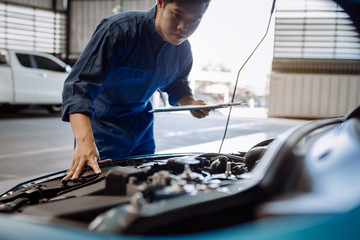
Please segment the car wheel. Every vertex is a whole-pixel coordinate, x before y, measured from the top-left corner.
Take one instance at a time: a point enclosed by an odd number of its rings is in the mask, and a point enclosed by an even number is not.
[[[54,114],[56,113],[60,113],[62,108],[62,105],[51,105],[47,107],[47,109],[50,113]]]

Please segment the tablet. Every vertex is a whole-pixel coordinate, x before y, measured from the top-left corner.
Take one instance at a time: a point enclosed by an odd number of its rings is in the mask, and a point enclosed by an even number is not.
[[[237,106],[246,104],[243,102],[236,102],[234,103],[225,103],[219,104],[201,105],[192,105],[176,106],[172,107],[156,108],[149,111],[150,112],[156,113],[157,112],[170,112],[174,111],[201,110],[213,110],[219,108],[226,108],[232,106]]]

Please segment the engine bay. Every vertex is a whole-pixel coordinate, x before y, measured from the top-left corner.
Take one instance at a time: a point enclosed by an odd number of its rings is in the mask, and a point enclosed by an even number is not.
[[[219,214],[229,214],[221,209],[230,210],[229,206],[221,202],[218,211],[208,206],[221,199],[224,203],[224,197],[238,192],[238,187],[232,188],[234,184],[245,180],[242,175],[251,171],[258,162],[272,140],[267,140],[253,147],[250,151],[232,154],[207,153],[199,155],[194,154],[182,155],[157,155],[127,159],[120,161],[105,161],[101,163],[102,174],[95,175],[91,169],[86,169],[79,179],[72,181],[60,181],[64,173],[57,174],[39,182],[34,181],[24,185],[20,189],[15,188],[1,198],[0,211],[25,216],[38,217],[53,222],[72,222],[81,227],[96,231],[114,232],[136,234],[164,234],[164,226],[171,233],[191,232],[196,230],[213,228],[209,217]],[[227,225],[231,222],[238,222],[238,220],[229,219],[220,225]],[[123,219],[122,223],[114,225],[114,218]],[[182,227],[177,228],[181,221]],[[198,224],[200,219],[203,224]]]
[[[357,111],[345,117],[313,122],[299,128],[290,130],[274,139],[266,140],[255,145],[246,152],[231,154],[212,153],[156,154],[116,160],[107,160],[100,163],[102,174],[96,174],[89,168],[84,169],[83,173],[77,180],[61,181],[67,171],[59,172],[18,185],[0,197],[0,214],[6,214],[15,218],[80,228],[96,232],[131,235],[167,235],[193,233],[237,225],[272,216],[344,212],[357,207],[360,199],[356,184],[349,185],[348,182],[359,182],[357,170],[359,166],[360,122]]]

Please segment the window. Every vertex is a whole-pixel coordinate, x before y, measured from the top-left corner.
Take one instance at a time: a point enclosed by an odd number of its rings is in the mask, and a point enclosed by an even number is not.
[[[40,56],[35,56],[37,55],[33,56],[35,59],[36,65],[38,69],[42,69],[54,71],[63,72],[65,71],[63,67],[58,64],[50,59]]]
[[[32,66],[31,62],[30,55],[26,54],[16,54],[17,57],[21,65],[25,67],[31,68]]]

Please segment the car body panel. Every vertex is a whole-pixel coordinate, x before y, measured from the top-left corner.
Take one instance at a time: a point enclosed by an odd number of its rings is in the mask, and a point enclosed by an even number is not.
[[[360,230],[358,227],[358,220],[360,217],[360,207],[344,214],[324,215],[309,215],[269,218],[253,223],[248,223],[231,227],[193,234],[189,234],[170,236],[119,236],[112,234],[102,234],[65,226],[54,225],[48,222],[43,222],[32,219],[19,219],[5,215],[0,215],[0,226],[7,226],[1,230],[0,239],[14,240],[21,239],[49,239],[49,237],[54,240],[69,239],[95,240],[116,239],[122,240],[143,239],[153,240],[158,239],[195,240],[204,239],[209,240],[213,239],[220,240],[245,239],[258,240],[285,239],[289,240],[302,239],[356,239],[360,234]]]

